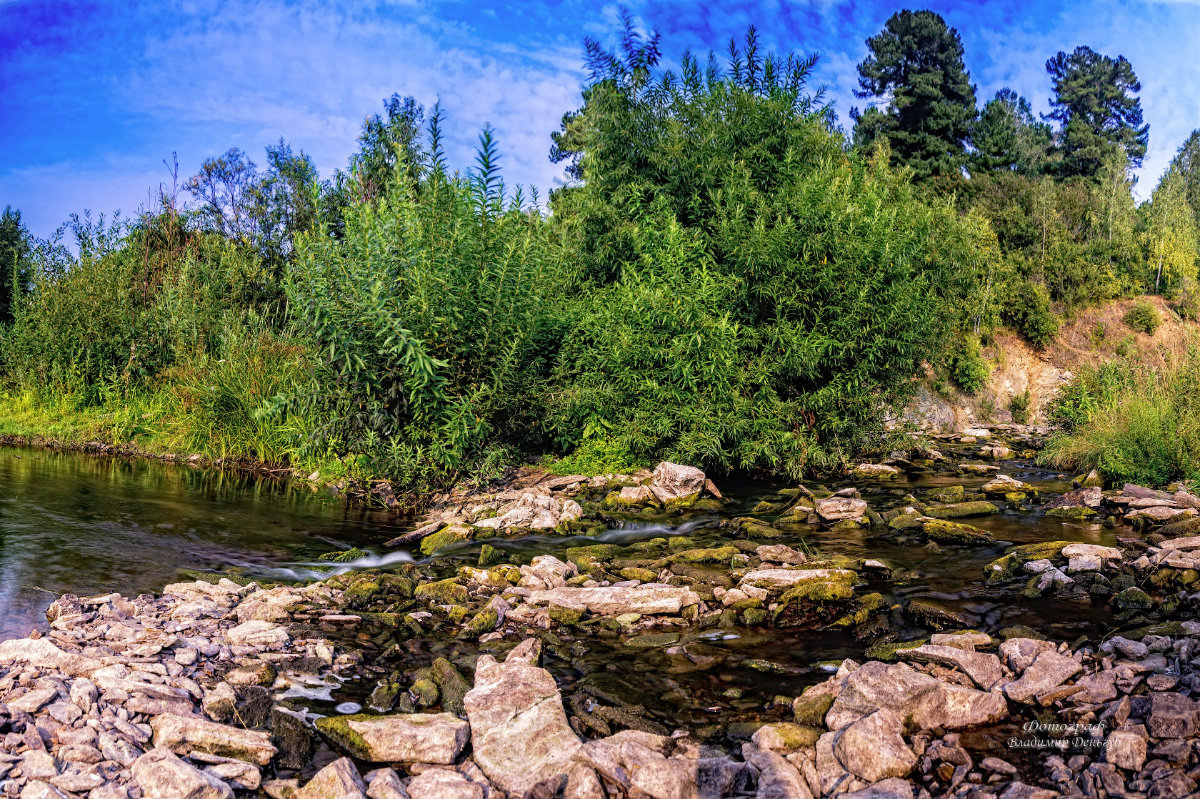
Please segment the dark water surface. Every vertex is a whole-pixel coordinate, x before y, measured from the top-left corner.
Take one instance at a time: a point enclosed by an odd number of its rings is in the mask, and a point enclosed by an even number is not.
[[[320,554],[354,545],[377,544],[394,535],[395,523],[387,514],[348,510],[338,501],[304,486],[290,487],[276,480],[142,460],[0,447],[0,639],[24,635],[44,620],[43,611],[59,592],[87,595],[117,591],[129,595],[156,590],[180,577],[180,569],[264,573],[279,565],[309,561]]]

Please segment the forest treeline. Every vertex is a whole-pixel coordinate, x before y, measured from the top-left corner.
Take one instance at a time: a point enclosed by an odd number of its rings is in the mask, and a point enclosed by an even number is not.
[[[969,393],[988,378],[980,347],[1002,325],[1042,347],[1054,336],[1063,313],[1118,297],[1158,292],[1195,318],[1200,202],[1200,131],[1189,138],[1146,202],[1135,201],[1132,174],[1148,148],[1136,75],[1127,60],[1081,47],[1048,59],[1051,115],[1037,119],[1028,100],[1005,88],[980,106],[957,32],[933,11],[902,11],[890,18],[858,68],[861,100],[846,132],[810,80],[816,55],[765,53],[753,29],[721,55],[679,55],[666,70],[659,39],[626,25],[614,50],[587,40],[583,101],[550,136],[550,158],[563,164],[571,182],[546,196],[502,181],[500,146],[489,128],[481,132],[475,164],[447,164],[442,142],[451,112],[396,95],[364,123],[348,168],[322,180],[310,158],[282,141],[266,148],[264,168],[236,148],[204,162],[199,174],[160,189],[158,205],[133,219],[75,216],[63,231],[74,243],[31,238],[11,207],[0,218],[0,371],[5,415],[37,425],[75,418],[84,433],[180,451],[315,466],[359,477],[384,476],[414,488],[485,474],[522,457],[552,455],[566,471],[622,470],[668,457],[719,472],[757,471],[794,476],[885,445],[884,415],[909,399],[926,364]]]

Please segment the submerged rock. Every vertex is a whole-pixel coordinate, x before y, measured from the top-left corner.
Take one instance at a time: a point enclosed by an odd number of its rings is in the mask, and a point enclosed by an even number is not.
[[[561,587],[548,590],[536,590],[531,593],[528,600],[531,605],[557,605],[570,608],[583,608],[592,613],[604,616],[616,616],[628,613],[647,615],[660,614],[679,614],[683,608],[697,604],[701,601],[698,595],[689,588],[650,583],[636,586],[616,586],[589,588],[575,587]]]

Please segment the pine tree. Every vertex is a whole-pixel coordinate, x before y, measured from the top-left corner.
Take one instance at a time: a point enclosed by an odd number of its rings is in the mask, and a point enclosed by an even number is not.
[[[867,40],[870,55],[858,66],[859,86],[855,96],[886,102],[886,106],[853,112],[855,145],[869,146],[882,137],[889,139],[893,160],[912,167],[917,178],[956,173],[964,163],[966,145],[976,113],[976,95],[963,61],[963,47],[957,30],[948,27],[941,16],[931,11],[902,11],[892,15],[881,33]]]
[[[1129,61],[1122,56],[1114,58],[1097,53],[1087,46],[1079,46],[1070,54],[1061,51],[1048,61],[1046,67],[1052,79],[1054,91],[1049,118],[1061,123],[1060,146],[1063,159],[1059,170],[1065,176],[1096,176],[1109,153],[1122,152],[1132,167],[1139,167],[1147,151],[1149,125],[1143,123],[1141,103],[1137,95],[1141,87]]]
[[[1010,89],[1004,88],[997,92],[994,98],[986,103],[972,131],[972,142],[976,150],[973,160],[976,169],[992,171],[1006,171],[1029,175],[1038,173],[1045,167],[1052,141],[1051,126],[1035,119],[1029,101]]]

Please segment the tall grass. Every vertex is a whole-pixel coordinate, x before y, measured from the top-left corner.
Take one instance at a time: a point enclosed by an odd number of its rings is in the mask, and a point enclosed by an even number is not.
[[[1140,369],[1129,363],[1113,362],[1081,373],[1057,401],[1051,414],[1065,429],[1051,438],[1043,455],[1045,462],[1058,468],[1082,471],[1095,468],[1112,480],[1162,486],[1174,480],[1200,480],[1200,353],[1193,348],[1160,371]]]

